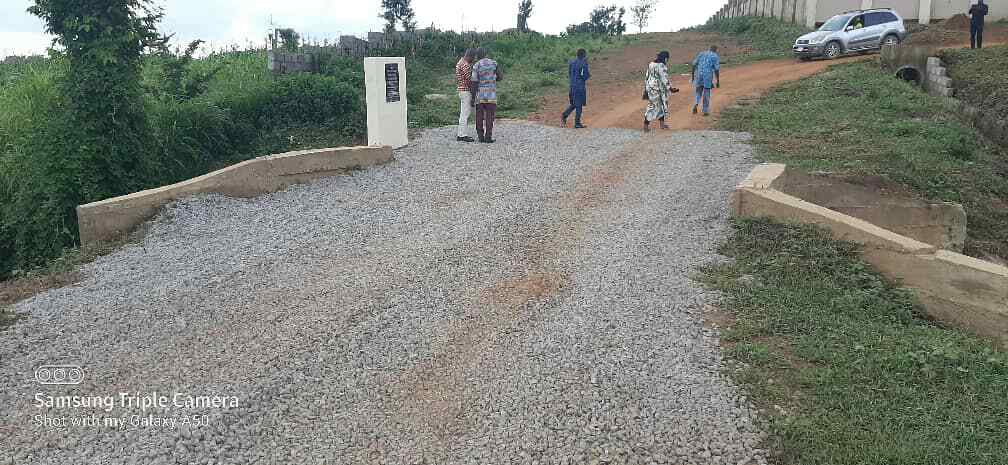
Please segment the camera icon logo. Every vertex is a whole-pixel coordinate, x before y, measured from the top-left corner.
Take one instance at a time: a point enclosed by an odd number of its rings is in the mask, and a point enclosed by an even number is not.
[[[72,365],[44,365],[38,367],[35,372],[35,377],[38,383],[44,385],[74,385],[79,384],[83,381],[84,371],[80,366]]]

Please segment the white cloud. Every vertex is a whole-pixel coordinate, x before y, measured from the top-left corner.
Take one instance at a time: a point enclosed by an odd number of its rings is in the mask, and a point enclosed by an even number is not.
[[[176,33],[176,41],[180,46],[193,39],[204,39],[216,48],[234,44],[242,46],[250,42],[261,44],[272,22],[278,26],[294,28],[313,39],[335,39],[342,34],[362,35],[369,31],[382,29],[379,0],[161,0],[166,16],[161,26],[164,31]],[[412,0],[420,27],[432,24],[442,29],[500,30],[515,27],[518,0],[482,2],[451,0]],[[42,21],[24,11],[32,4],[33,0],[2,0],[0,11],[0,55],[44,52],[51,40],[43,32]],[[536,0],[529,23],[531,28],[545,33],[559,33],[569,24],[585,21],[591,9],[600,4],[615,4],[629,8],[634,0]],[[662,0],[647,30],[652,31],[667,31],[702,23],[725,2],[718,0]]]

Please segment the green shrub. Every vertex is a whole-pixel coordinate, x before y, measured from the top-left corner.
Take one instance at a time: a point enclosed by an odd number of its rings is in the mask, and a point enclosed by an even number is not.
[[[60,84],[70,70],[67,58],[22,60],[13,65],[0,65],[0,201],[0,280],[18,269],[26,271],[44,265],[77,243],[76,204],[179,181],[252,157],[298,149],[338,146],[361,142],[366,134],[363,68],[359,60],[336,56],[331,49],[315,48],[321,72],[316,74],[275,75],[268,71],[266,50],[226,51],[193,60],[192,48],[174,54],[164,51],[142,56],[135,90],[144,104],[136,106],[143,125],[115,148],[112,158],[99,157],[109,141],[92,137],[97,127],[64,116],[70,115],[68,93]],[[501,86],[500,116],[519,117],[537,108],[542,91],[565,84],[566,63],[581,46],[593,53],[621,43],[610,38],[552,37],[534,33],[460,35],[459,33],[426,33],[419,49],[389,49],[382,53],[407,57],[407,92],[411,128],[456,124],[457,101],[424,99],[430,92],[455,96],[454,64],[465,48],[483,45],[500,62],[507,76]],[[92,77],[113,80],[104,70]]]
[[[798,37],[811,31],[806,27],[772,18],[743,16],[729,19],[712,19],[707,23],[694,29],[701,32],[717,33],[731,37],[751,47],[753,51],[748,58],[753,59],[787,56],[791,54],[793,44]]]
[[[941,52],[943,60],[946,64],[956,92],[956,96],[986,110],[1003,120],[1008,120],[1008,46],[994,46],[981,49],[949,49]]]

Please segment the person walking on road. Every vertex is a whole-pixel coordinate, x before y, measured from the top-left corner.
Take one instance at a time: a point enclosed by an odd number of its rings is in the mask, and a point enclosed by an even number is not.
[[[494,121],[497,105],[497,84],[503,77],[498,63],[489,57],[486,49],[481,47],[476,49],[475,54],[476,61],[473,65],[471,76],[471,80],[476,86],[476,128],[479,141],[483,143],[494,143],[493,134]]]
[[[586,58],[587,56],[585,49],[579,49],[576,54],[576,59],[569,61],[569,79],[570,83],[569,98],[569,107],[563,112],[561,120],[561,126],[566,128],[569,115],[573,112],[575,113],[575,128],[586,128],[582,123],[582,116],[583,108],[587,102],[587,97],[586,82],[590,77],[589,66]]]
[[[670,55],[668,51],[661,51],[653,62],[649,64],[646,74],[645,85],[642,98],[649,101],[649,103],[644,115],[644,130],[649,131],[651,121],[659,120],[661,129],[669,129],[664,120],[668,113],[669,94],[678,92],[678,89],[672,88],[669,80],[667,63]]]
[[[709,50],[699,53],[693,63],[691,81],[695,89],[696,95],[696,100],[692,110],[693,115],[698,112],[698,106],[702,104],[702,111],[704,116],[708,116],[710,109],[710,101],[712,88],[716,87],[720,88],[720,79],[719,75],[720,67],[720,59],[718,55],[716,46],[711,46]]]
[[[456,70],[457,87],[460,103],[460,112],[457,136],[456,140],[464,142],[474,142],[474,139],[468,135],[468,121],[472,113],[473,107],[473,87],[471,79],[472,69],[475,55],[473,49],[467,49],[456,65]]]
[[[978,0],[977,3],[973,4],[969,10],[968,14],[971,16],[971,26],[970,33],[971,49],[978,49],[982,48],[984,24],[985,22],[985,17],[989,12],[988,5],[982,0]]]

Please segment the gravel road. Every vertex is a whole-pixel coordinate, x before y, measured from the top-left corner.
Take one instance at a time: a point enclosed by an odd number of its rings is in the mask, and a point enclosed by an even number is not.
[[[564,130],[523,123],[502,123],[494,145],[455,143],[452,127],[427,131],[386,165],[252,199],[205,196],[174,203],[152,225],[144,240],[86,266],[82,283],[44,293],[15,306],[29,315],[0,336],[0,464],[10,463],[511,464],[764,464],[754,412],[740,391],[722,376],[717,334],[703,326],[700,308],[714,297],[687,278],[698,265],[714,259],[713,245],[725,233],[728,193],[753,165],[746,135],[720,132],[643,133],[619,129]],[[82,384],[39,386],[35,368],[48,364],[75,364],[85,368]]]

